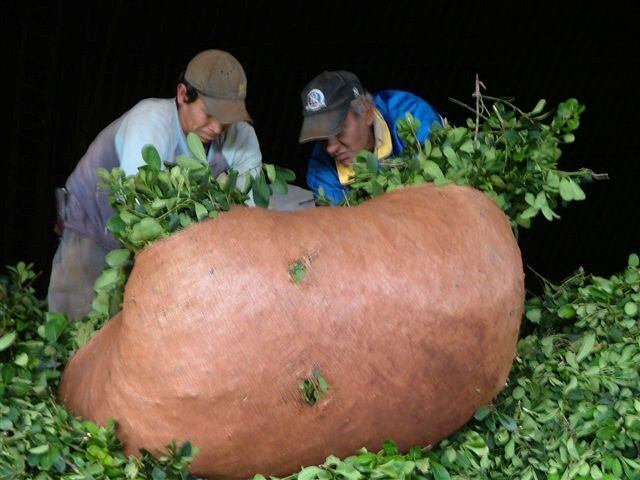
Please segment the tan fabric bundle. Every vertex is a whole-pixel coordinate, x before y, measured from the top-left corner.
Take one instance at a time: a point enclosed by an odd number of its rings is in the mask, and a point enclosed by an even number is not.
[[[71,411],[102,424],[112,417],[119,422],[118,431],[128,453],[137,453],[141,446],[156,452],[172,440],[189,440],[201,449],[191,469],[194,473],[210,478],[247,478],[257,473],[286,475],[306,466],[322,463],[327,455],[349,456],[362,447],[377,451],[388,438],[405,450],[412,446],[434,445],[463,425],[481,405],[485,405],[503,388],[514,357],[524,299],[524,277],[519,249],[505,214],[480,191],[453,185],[438,188],[430,184],[389,193],[352,208],[320,208],[296,212],[278,212],[240,206],[212,221],[204,221],[147,248],[138,255],[125,292],[123,310],[71,359],[63,375],[60,394]],[[328,380],[329,390],[313,407],[304,402],[298,385],[316,369]],[[303,266],[301,282],[293,282],[289,267],[296,262]]]

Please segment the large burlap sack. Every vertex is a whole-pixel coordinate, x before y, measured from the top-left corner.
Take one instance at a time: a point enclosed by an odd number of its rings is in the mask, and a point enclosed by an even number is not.
[[[524,278],[519,248],[504,213],[480,191],[453,185],[437,188],[431,184],[389,193],[353,208],[319,208],[296,212],[278,212],[240,207],[198,224],[153,245],[139,253],[126,287],[123,309],[69,362],[62,379],[60,394],[72,412],[102,424],[112,417],[119,421],[118,431],[128,453],[136,453],[141,446],[156,452],[173,439],[189,440],[202,450],[191,467],[194,473],[211,478],[246,478],[258,473],[285,475],[305,466],[322,463],[326,455],[348,456],[363,446],[376,451],[389,438],[402,447],[433,445],[463,425],[479,407],[488,403],[504,386],[514,357],[524,298]],[[298,385],[316,369],[328,380],[329,390],[313,407],[304,402]],[[300,283],[293,282],[288,268],[295,262],[305,266]]]

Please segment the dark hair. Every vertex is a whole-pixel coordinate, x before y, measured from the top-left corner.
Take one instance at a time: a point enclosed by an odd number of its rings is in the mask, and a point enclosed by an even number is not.
[[[187,103],[191,103],[198,99],[199,94],[198,90],[189,83],[185,78],[185,72],[183,71],[180,75],[178,79],[178,83],[181,83],[185,85],[186,89]]]

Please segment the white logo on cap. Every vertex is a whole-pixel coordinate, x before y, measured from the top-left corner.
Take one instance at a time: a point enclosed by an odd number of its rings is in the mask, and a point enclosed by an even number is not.
[[[322,108],[322,107],[326,107],[325,99],[324,95],[322,91],[318,89],[311,89],[307,95],[306,104],[305,110],[310,111],[316,111]]]
[[[358,89],[356,88],[358,87],[353,87],[353,92],[355,97],[361,96],[360,95],[360,93]]]

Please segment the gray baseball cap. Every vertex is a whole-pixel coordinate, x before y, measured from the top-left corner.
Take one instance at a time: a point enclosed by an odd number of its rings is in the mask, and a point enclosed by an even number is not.
[[[299,138],[300,143],[326,138],[338,134],[343,126],[352,100],[364,94],[364,90],[359,80],[353,73],[342,70],[340,71],[324,71],[308,83],[301,92],[303,122]]]
[[[188,63],[184,77],[200,94],[209,115],[224,123],[233,123],[241,121],[252,121],[246,109],[245,102],[247,87],[247,81],[245,73],[239,61],[229,53],[221,50],[205,50],[197,55]]]

